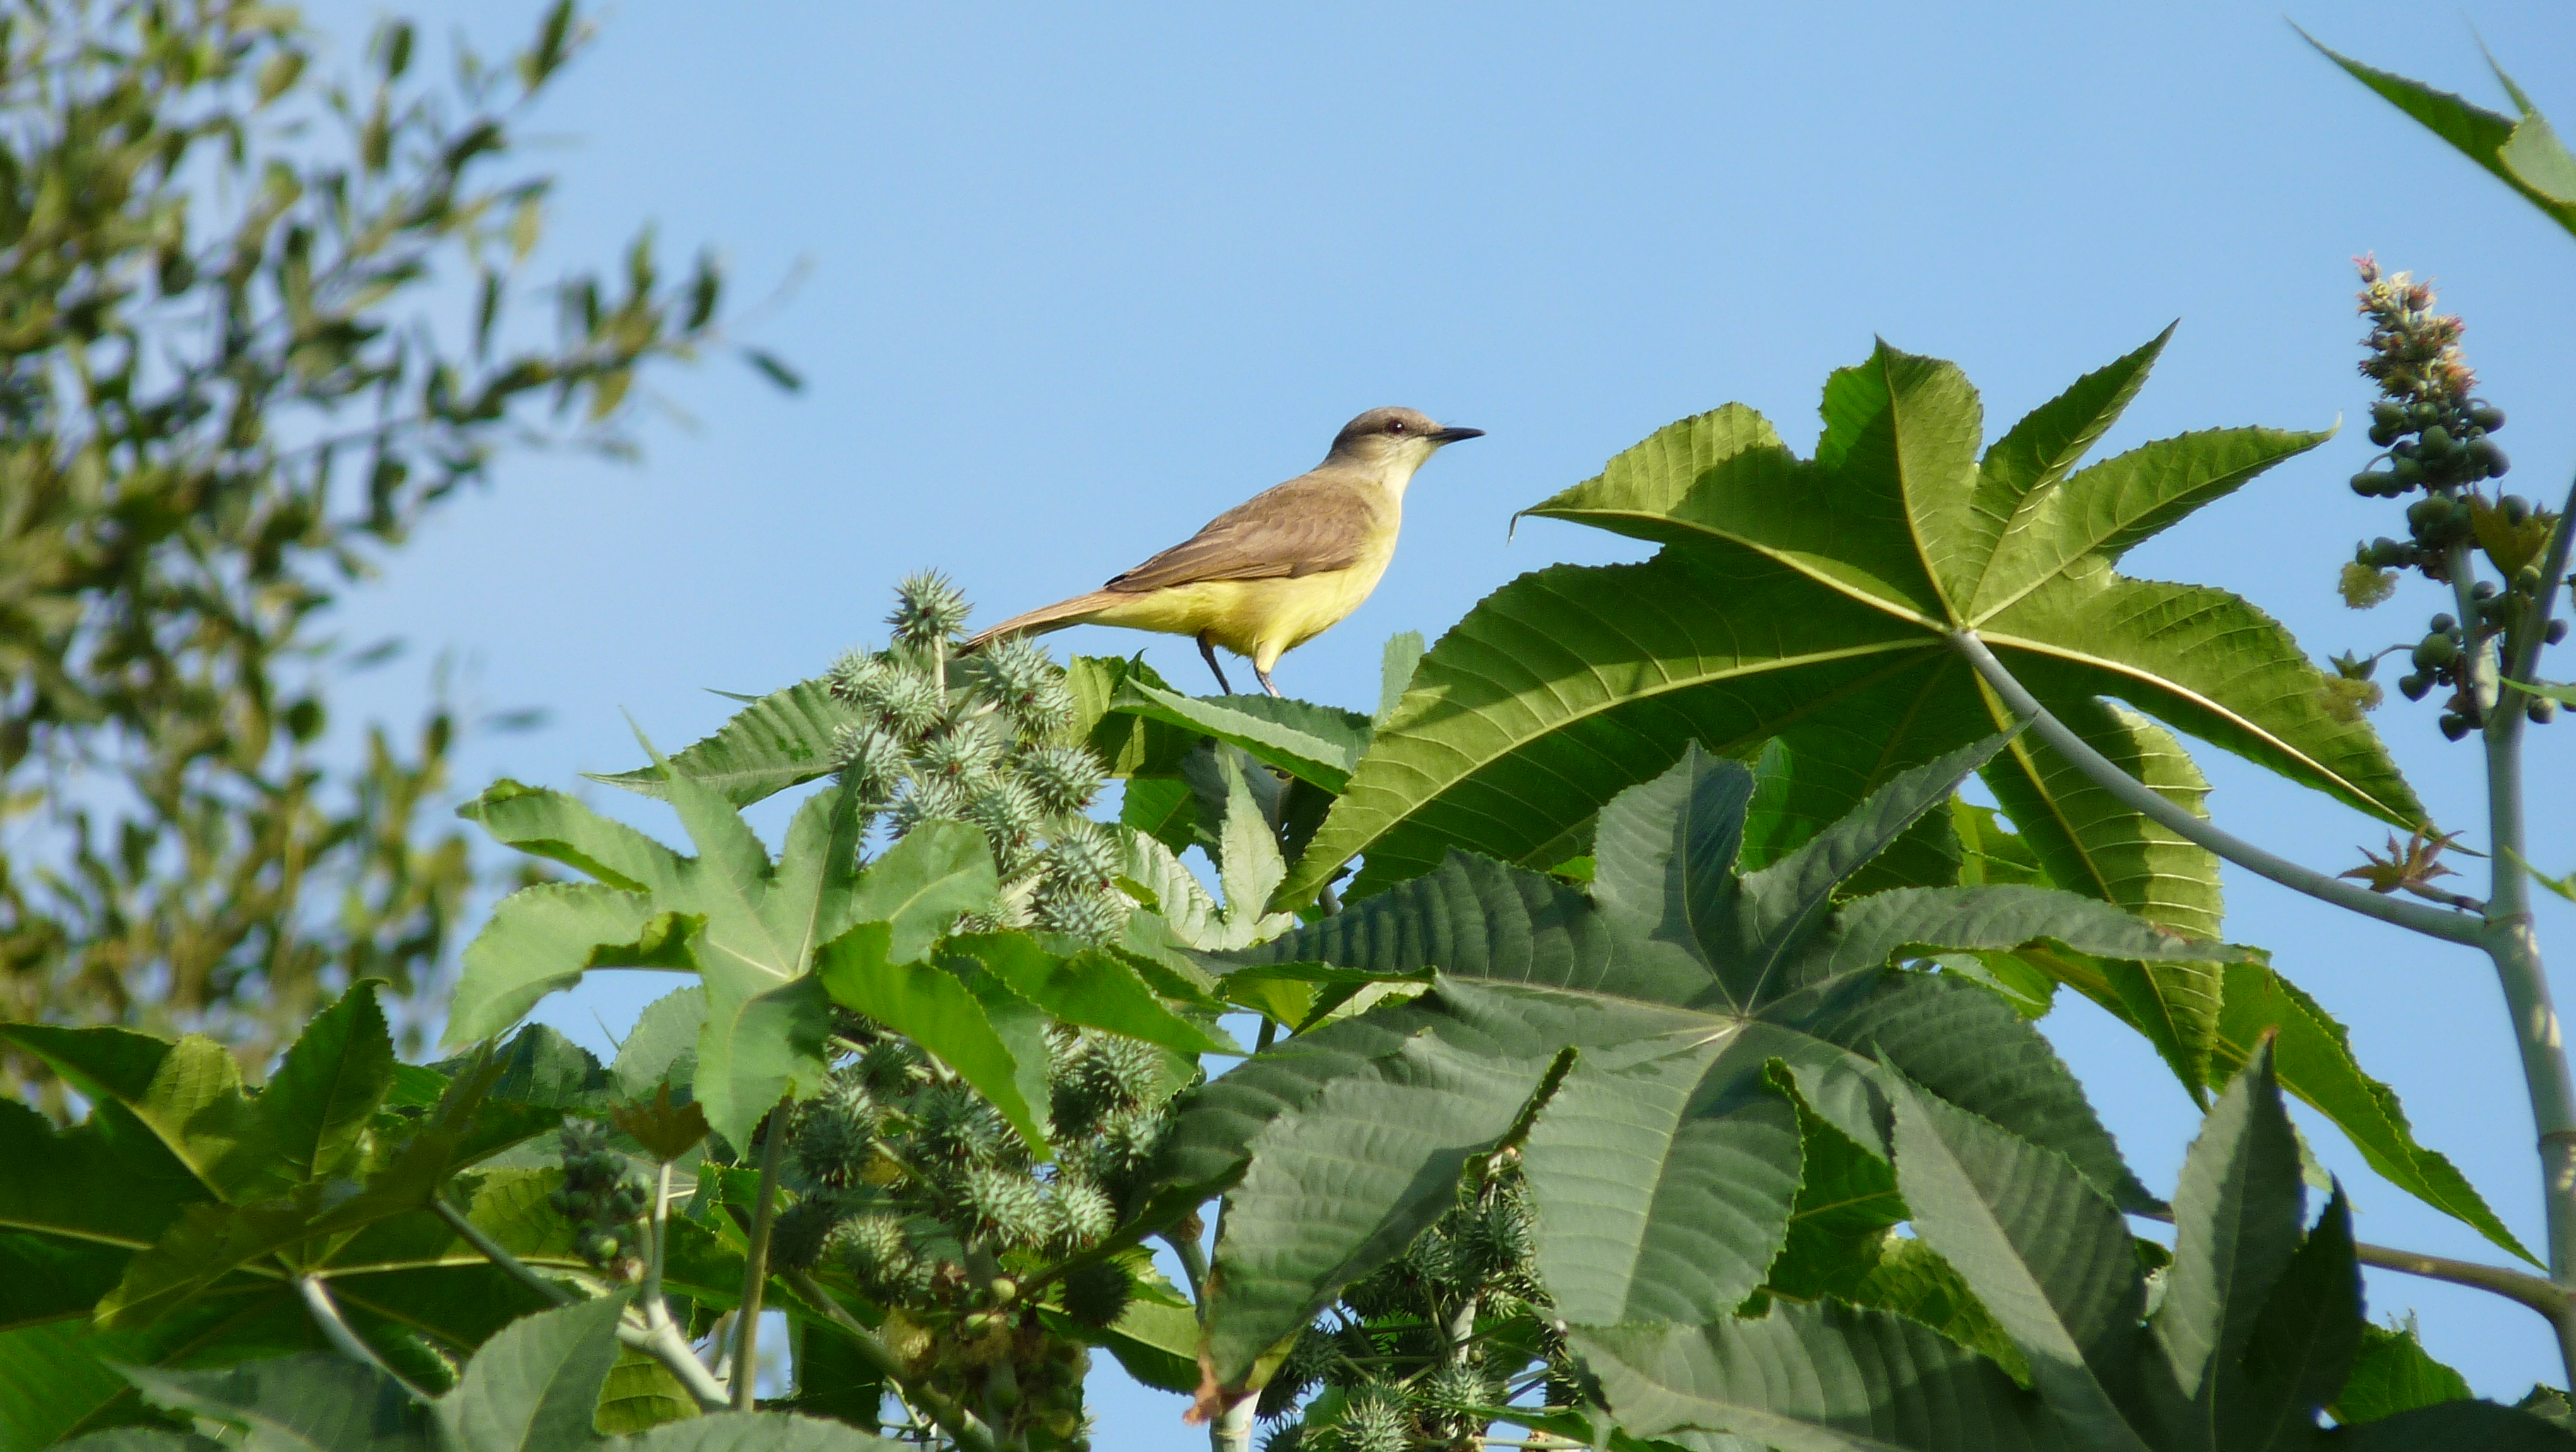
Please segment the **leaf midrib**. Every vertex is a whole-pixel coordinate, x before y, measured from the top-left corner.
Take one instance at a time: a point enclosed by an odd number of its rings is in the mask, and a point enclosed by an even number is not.
[[[2063,662],[2098,669],[2184,699],[2225,720],[2293,760],[2298,762],[2357,799],[2375,804],[2393,820],[2401,820],[2403,815],[2345,777],[2232,709],[2180,683],[2124,662],[2067,646],[2011,634],[1979,632],[1989,646],[2017,650]]]

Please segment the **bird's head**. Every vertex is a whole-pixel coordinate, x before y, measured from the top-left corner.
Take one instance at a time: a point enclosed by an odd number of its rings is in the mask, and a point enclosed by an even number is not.
[[[1444,427],[1415,409],[1384,406],[1364,412],[1345,425],[1334,440],[1327,462],[1342,461],[1384,470],[1398,485],[1444,444],[1483,435],[1478,428]]]

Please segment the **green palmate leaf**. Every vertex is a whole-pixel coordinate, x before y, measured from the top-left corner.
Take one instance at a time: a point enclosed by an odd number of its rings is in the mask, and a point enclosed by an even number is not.
[[[652,1098],[656,1086],[668,1083],[676,1095],[684,1094],[693,1083],[696,1051],[706,1016],[705,989],[691,985],[649,1003],[619,1046],[611,1072],[620,1098],[640,1101]]]
[[[1419,632],[1405,631],[1390,637],[1382,652],[1380,703],[1371,720],[1372,731],[1392,717],[1410,683],[1426,648],[1424,639]]]
[[[902,1452],[903,1446],[838,1422],[779,1413],[720,1412],[655,1428],[612,1444],[621,1452]]]
[[[1073,735],[1085,742],[1114,777],[1137,779],[1169,779],[1177,773],[1181,758],[1198,745],[1202,736],[1160,720],[1113,709],[1131,685],[1169,692],[1169,684],[1138,655],[1132,658],[1073,657],[1068,663],[1065,682],[1076,703]]]
[[[613,1294],[517,1320],[485,1344],[467,1365],[458,1386],[431,1409],[445,1446],[477,1452],[545,1452],[597,1443],[593,1421],[604,1384],[620,1353],[614,1330],[627,1297]]]
[[[983,834],[965,823],[934,821],[921,824],[870,867],[849,910],[850,921],[888,923],[892,931],[888,950],[898,962],[919,961],[962,914],[990,904],[1000,884]]]
[[[252,1102],[243,1092],[238,1065],[229,1051],[211,1039],[193,1034],[174,1042],[119,1029],[74,1029],[43,1025],[0,1025],[0,1039],[37,1056],[93,1102],[111,1101],[153,1136],[211,1193],[232,1202],[261,1198],[282,1188],[279,1162]]]
[[[1798,760],[1796,790],[1780,809],[1813,822],[1829,821],[1896,774],[2011,724],[1948,644],[1951,631],[1973,627],[2058,714],[2129,734],[2152,783],[2190,802],[2201,788],[2162,733],[2146,736],[2094,703],[2108,696],[2392,822],[2414,824],[2422,811],[2367,725],[2334,717],[2322,677],[2278,624],[2225,593],[2131,580],[2112,570],[2126,549],[2325,436],[2254,429],[2184,434],[2079,470],[2073,466],[2134,392],[2156,344],[2080,381],[1979,456],[1980,407],[1958,369],[1881,346],[1866,365],[1833,375],[1815,459],[1795,458],[1758,416],[1735,405],[1673,425],[1613,460],[1603,474],[1528,511],[1628,533],[1667,546],[1645,565],[1543,570],[1493,594],[1430,650],[1279,897],[1300,902],[1354,855],[1365,858],[1354,896],[1429,870],[1454,846],[1541,868],[1571,856],[1591,815],[1695,740],[1721,755],[1749,755],[1779,737]],[[1986,770],[2006,804],[2063,888],[2107,897],[2188,934],[2215,930],[2215,874],[2202,855],[2154,827],[2113,822],[2106,803],[2069,799],[2077,779],[2033,741]]]
[[[223,1370],[184,1370],[142,1367],[120,1368],[151,1402],[171,1410],[239,1429],[250,1452],[427,1452],[431,1445],[427,1411],[401,1386],[376,1369],[337,1356],[314,1354],[254,1361]]]
[[[1962,1346],[1988,1355],[2026,1386],[2029,1374],[2026,1359],[1954,1269],[1921,1240],[1897,1232],[1909,1216],[1891,1167],[1796,1101],[1803,1161],[1785,1245],[1765,1277],[1764,1292],[1772,1298],[1812,1302],[1829,1296],[1846,1304],[1889,1311],[1934,1328]]]
[[[2276,1070],[2282,1088],[2316,1109],[2346,1135],[2376,1174],[2468,1225],[2511,1254],[2538,1264],[2447,1157],[2418,1143],[2395,1092],[2360,1067],[2345,1029],[2304,992],[2274,971],[2260,950],[2240,950],[2237,961],[2203,964],[2116,965],[2043,944],[2017,953],[2017,958],[2086,995],[2159,1042],[2154,1012],[2169,1007],[2189,1008],[2195,1022],[2206,1017],[2199,1000],[2214,990],[2219,1003],[2194,1063],[2205,1066],[2203,1084],[2218,1086],[2245,1066],[2265,1034],[2274,1035]],[[2143,990],[2122,977],[2151,972],[2159,984]]]
[[[2070,1442],[2047,1410],[1993,1363],[1900,1316],[1829,1304],[1818,1307],[1779,1307],[1760,1320],[1724,1320],[1704,1326],[1575,1328],[1569,1336],[1628,1433],[1651,1438],[1693,1433],[1731,1433],[1785,1452],[1883,1452],[1896,1447],[1931,1452],[2009,1452],[2066,1447]]]
[[[291,1184],[326,1178],[347,1166],[368,1123],[390,1089],[395,1061],[389,1029],[375,998],[376,980],[359,982],[307,1025],[255,1103],[267,1140]]]
[[[47,1320],[83,1309],[78,1290],[112,1267],[120,1274],[124,1256],[153,1244],[187,1205],[207,1201],[212,1194],[163,1140],[114,1099],[99,1099],[85,1123],[59,1131],[41,1114],[13,1101],[0,1101],[0,1161],[11,1168],[0,1180],[0,1227],[26,1236],[13,1261],[25,1270],[50,1247],[77,1254],[86,1248],[105,1259],[85,1259],[89,1269],[50,1295],[41,1280],[17,1279],[7,1293],[8,1323]]]
[[[2479,107],[2458,96],[2361,63],[2333,51],[2301,31],[2311,44],[2358,80],[2509,185],[2566,229],[2576,233],[2576,164],[2568,163],[2545,119],[2532,110],[2511,81],[2499,74],[2524,116],[2521,121]]]
[[[2198,937],[2219,935],[2223,909],[2216,855],[2124,806],[2057,753],[2025,735],[1985,776],[2049,883],[2119,904],[2160,925]],[[2087,694],[2057,693],[2051,712],[2121,769],[2197,815],[2205,815],[2206,780],[2173,735],[2149,720]]]
[[[446,1042],[453,1046],[504,1032],[546,995],[571,988],[591,969],[614,967],[678,967],[689,963],[687,940],[695,924],[677,914],[657,913],[637,894],[597,884],[538,884],[505,897],[464,953],[462,974],[450,1007]]]
[[[2351,1372],[2329,1409],[2337,1422],[2348,1425],[2374,1421],[2418,1408],[2473,1397],[2473,1392],[2461,1373],[2431,1357],[2420,1344],[2411,1317],[2403,1324],[2390,1327],[2364,1326]]]
[[[2303,1243],[2305,1191],[2295,1133],[2279,1099],[2267,1045],[2205,1118],[2174,1197],[2178,1241],[2155,1331],[2180,1394],[2213,1409],[2218,1399],[2206,1380],[2213,1369],[2235,1366],[2243,1357],[2266,1298]]]
[[[545,993],[570,984],[590,967],[624,964],[695,968],[706,993],[690,1089],[717,1131],[739,1144],[770,1106],[819,1086],[827,1004],[818,986],[804,981],[819,946],[863,919],[887,924],[894,948],[917,958],[966,906],[988,905],[997,886],[981,835],[959,824],[926,824],[860,876],[857,856],[865,818],[853,796],[836,784],[810,796],[791,821],[783,854],[776,864],[719,789],[675,770],[663,790],[699,852],[690,859],[599,819],[560,796],[513,786],[487,795],[474,812],[506,840],[600,873],[600,883],[523,891],[504,902],[468,957],[447,1039],[463,1043],[507,1024]]]
[[[1011,933],[960,937],[952,945],[960,955],[974,959],[1015,994],[1062,1021],[1140,1039],[1189,1055],[1242,1052],[1220,1029],[1197,1025],[1173,1012],[1158,993],[1130,966],[1115,956],[1070,939],[1044,943],[1026,934]]]
[[[825,946],[817,961],[816,976],[833,1001],[875,1020],[918,1043],[986,1096],[1032,1147],[1043,1146],[1045,1137],[1031,1100],[1021,1089],[1020,1058],[1001,1038],[984,1003],[948,968],[915,961],[895,961],[889,949],[891,928],[881,923],[863,924]]]
[[[609,1436],[642,1432],[652,1427],[699,1416],[700,1408],[676,1375],[649,1354],[626,1347],[604,1381],[594,1417],[594,1430]]]
[[[2064,1158],[1908,1087],[1896,1094],[1894,1144],[1901,1182],[1917,1233],[1960,1272],[2028,1359],[2033,1385],[2088,1446],[2144,1448],[2121,1406],[2131,1400],[2143,1293],[2130,1236],[2119,1213]]]
[[[2226,950],[2174,940],[2103,904],[2038,888],[1900,889],[1835,906],[1834,891],[2001,745],[1999,738],[1902,775],[1850,815],[1757,873],[1736,867],[1755,773],[1692,751],[1665,777],[1618,797],[1600,816],[1596,880],[1589,895],[1542,876],[1461,855],[1437,870],[1233,961],[1327,964],[1378,975],[1431,974],[1421,996],[1302,1033],[1197,1091],[1176,1126],[1162,1169],[1174,1182],[1230,1190],[1209,1314],[1211,1364],[1231,1380],[1345,1282],[1367,1272],[1449,1202],[1456,1168],[1518,1132],[1537,1223],[1537,1267],[1571,1321],[1706,1320],[1733,1308],[1759,1283],[1787,1236],[1801,1164],[1796,1110],[1768,1078],[1777,1061],[1815,1114],[1851,1140],[1883,1152],[1880,1053],[1939,1096],[2061,1152],[2119,1204],[2150,1207],[2064,1068],[2026,1023],[1982,988],[1890,965],[1933,949],[2002,950],[2041,940],[2142,960],[2193,960]]]
[[[825,680],[815,678],[760,697],[708,737],[671,756],[670,768],[701,782],[734,807],[746,806],[788,788],[823,777],[836,768],[831,745],[837,730],[858,720],[858,712],[833,697]],[[657,798],[668,795],[662,767],[650,765],[623,773],[591,776],[595,780]]]
[[[1264,695],[1193,698],[1130,678],[1108,706],[1113,711],[1140,716],[1238,747],[1260,761],[1338,795],[1346,784],[1351,769],[1366,751],[1372,730],[1368,717],[1338,709]]]

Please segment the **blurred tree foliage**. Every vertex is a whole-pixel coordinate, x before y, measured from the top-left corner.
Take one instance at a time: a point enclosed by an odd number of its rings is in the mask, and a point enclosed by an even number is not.
[[[107,4],[14,0],[0,15],[0,779],[0,1019],[205,1029],[256,1065],[338,987],[373,975],[415,996],[437,972],[474,877],[463,839],[436,813],[456,724],[442,705],[411,735],[369,727],[360,759],[323,751],[328,678],[356,662],[316,631],[316,615],[508,444],[551,443],[628,454],[637,371],[719,346],[719,273],[710,257],[665,283],[647,230],[614,274],[532,286],[524,275],[551,180],[511,172],[515,130],[590,32],[567,0],[547,11],[529,48],[502,65],[457,46],[447,81],[427,81],[410,24],[380,25],[356,81],[320,80],[316,40],[291,9],[223,0]],[[44,1093],[41,1068],[25,1058],[0,1061],[8,1091]],[[515,321],[531,299],[553,302],[554,328]],[[782,364],[745,348],[762,373],[793,387]]]

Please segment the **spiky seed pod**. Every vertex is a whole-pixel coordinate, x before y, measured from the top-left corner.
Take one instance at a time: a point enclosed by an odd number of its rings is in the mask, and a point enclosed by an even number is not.
[[[967,1169],[962,1185],[964,1204],[973,1216],[978,1234],[1007,1249],[1035,1249],[1054,1239],[1061,1223],[1057,1210],[1036,1180],[1021,1171],[979,1165]]]
[[[896,607],[887,619],[899,639],[917,647],[947,642],[961,631],[971,609],[962,594],[944,574],[935,570],[916,573],[906,578],[898,588]]]
[[[929,777],[912,781],[894,804],[890,825],[897,836],[905,835],[925,821],[963,821],[966,805],[965,797],[951,781],[941,777]]]
[[[1067,896],[1079,892],[1099,893],[1112,889],[1121,862],[1114,838],[1097,824],[1084,819],[1069,822],[1048,848],[1047,860],[1050,885]]]
[[[1062,674],[1040,646],[1022,636],[995,643],[964,664],[964,673],[975,689],[1015,724],[1042,691],[1059,680]]]
[[[1413,1442],[1411,1421],[1401,1389],[1368,1382],[1352,1389],[1341,1421],[1334,1429],[1339,1447],[1349,1452],[1406,1452]]]
[[[1134,1280],[1127,1268],[1115,1261],[1101,1261],[1077,1269],[1065,1276],[1061,1291],[1065,1313],[1082,1325],[1101,1328],[1114,1324],[1126,1310],[1134,1294]]]
[[[891,799],[905,775],[905,754],[902,742],[878,724],[852,723],[835,730],[832,752],[847,785],[867,804],[880,805]]]
[[[1095,942],[1104,942],[1116,937],[1124,927],[1130,905],[1116,894],[1093,894],[1047,898],[1038,905],[1037,919],[1050,929]]]
[[[827,1239],[848,1214],[848,1207],[830,1195],[818,1195],[800,1200],[779,1213],[773,1223],[771,1249],[772,1260],[791,1269],[808,1270],[821,1261]]]
[[[956,1085],[932,1085],[921,1092],[914,1105],[917,1139],[926,1155],[964,1167],[991,1164],[1001,1153],[1010,1130],[998,1111],[970,1090]]]
[[[874,1143],[883,1112],[863,1083],[853,1079],[837,1082],[833,1089],[802,1107],[792,1141],[792,1151],[798,1179],[806,1186],[841,1190],[856,1182],[873,1157]]]
[[[1023,753],[1018,768],[1045,812],[1055,815],[1066,815],[1085,811],[1097,797],[1105,778],[1098,759],[1085,747],[1042,747]]]
[[[827,688],[833,696],[845,702],[858,705],[871,705],[892,674],[892,668],[881,658],[869,652],[854,650],[845,653],[836,660],[827,675]]]
[[[919,748],[918,761],[921,774],[954,782],[963,790],[986,777],[1001,759],[1001,744],[981,726],[970,722],[958,724],[928,737]]]
[[[918,1086],[926,1066],[922,1051],[907,1041],[889,1038],[870,1043],[849,1071],[855,1080],[881,1099],[897,1098],[909,1094]]]
[[[1445,1412],[1461,1412],[1497,1404],[1499,1388],[1493,1386],[1479,1369],[1470,1365],[1458,1364],[1436,1368],[1418,1385],[1417,1394],[1422,1403]]]
[[[1061,1243],[1069,1250],[1087,1249],[1105,1237],[1116,1225],[1116,1210],[1110,1196],[1098,1186],[1085,1179],[1059,1179],[1055,1187],[1057,1215]]]
[[[877,693],[875,708],[881,725],[905,743],[919,742],[947,719],[949,705],[936,683],[924,675],[905,671],[892,674],[883,689]]]
[[[1007,876],[1026,869],[1022,860],[1031,856],[1032,839],[1042,824],[1043,814],[1036,795],[1026,782],[1016,777],[1000,777],[990,780],[975,797],[967,809],[968,818],[985,832],[994,850],[998,866]]]
[[[1049,682],[1034,693],[1026,703],[1009,712],[1013,724],[1024,740],[1045,740],[1057,737],[1071,727],[1075,719],[1077,704],[1071,691],[1060,678]]]
[[[900,1220],[887,1214],[871,1214],[843,1220],[827,1234],[820,1255],[838,1261],[861,1287],[881,1299],[898,1302],[921,1293],[929,1284],[929,1268],[919,1259]]]
[[[1302,1421],[1278,1428],[1266,1434],[1259,1444],[1259,1452],[1312,1452],[1312,1446]],[[1268,1394],[1265,1387],[1264,1399],[1266,1403]],[[1265,1412],[1265,1416],[1273,1414]]]

